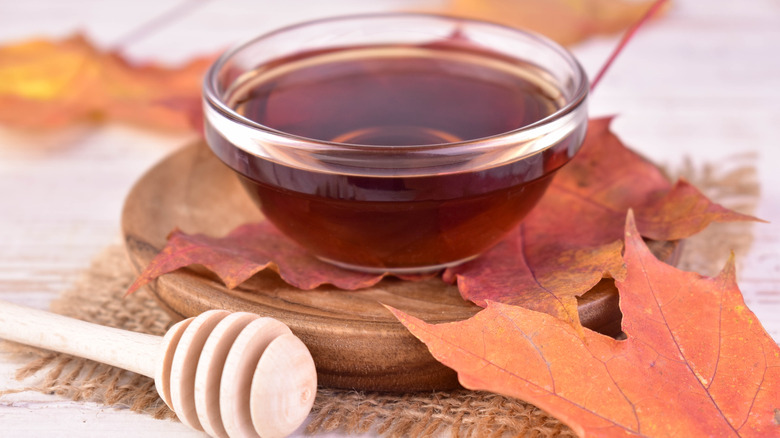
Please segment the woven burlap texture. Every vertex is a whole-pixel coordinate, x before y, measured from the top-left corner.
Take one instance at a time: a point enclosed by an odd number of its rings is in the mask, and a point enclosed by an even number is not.
[[[427,436],[446,433],[452,436],[496,436],[557,437],[575,436],[572,430],[534,406],[519,400],[488,393],[463,390],[398,395],[319,388],[307,433],[338,430],[347,433],[372,432],[385,436]],[[173,419],[176,415],[159,399],[151,379],[116,368],[82,359],[7,343],[3,347],[27,359],[16,374],[25,385],[18,389],[2,392],[0,396],[14,392],[31,391],[55,394],[77,401],[90,401],[121,408],[127,408],[162,419]],[[107,248],[97,257],[72,288],[62,294],[51,306],[54,312],[112,327],[160,335],[171,325],[171,319],[144,290],[129,297],[122,297],[134,276],[121,246],[115,245]],[[741,155],[724,160],[724,164],[695,167],[688,162],[671,175],[686,177],[715,201],[744,213],[752,213],[755,209],[759,195],[753,163],[755,156]],[[752,240],[749,223],[716,224],[685,242],[679,267],[709,275],[716,273],[732,250],[738,255],[748,250]]]

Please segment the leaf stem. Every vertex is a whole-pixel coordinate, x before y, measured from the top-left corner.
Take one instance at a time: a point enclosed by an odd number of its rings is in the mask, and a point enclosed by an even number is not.
[[[609,68],[628,43],[634,36],[639,29],[651,18],[656,14],[667,1],[668,0],[656,0],[654,3],[645,13],[624,35],[605,63],[601,68],[591,83],[590,88],[590,92],[592,93]]]
[[[172,8],[132,29],[114,41],[111,45],[110,51],[120,52],[124,51],[128,45],[143,39],[153,34],[175,21],[187,15],[192,12],[198,7],[203,5],[211,0],[185,0]]]

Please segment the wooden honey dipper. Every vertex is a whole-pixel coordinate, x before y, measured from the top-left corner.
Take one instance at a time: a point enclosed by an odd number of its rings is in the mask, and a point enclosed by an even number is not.
[[[183,423],[216,437],[278,437],[288,435],[298,428],[310,411],[316,394],[316,373],[314,363],[306,346],[282,322],[250,313],[213,310],[177,323],[162,337],[112,328],[6,302],[0,300],[0,338],[98,361],[154,378],[158,393]]]

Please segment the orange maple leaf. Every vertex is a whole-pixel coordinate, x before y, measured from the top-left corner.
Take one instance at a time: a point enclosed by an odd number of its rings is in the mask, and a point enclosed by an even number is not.
[[[687,182],[681,181],[673,186],[657,167],[628,148],[609,130],[611,118],[591,119],[586,140],[578,155],[559,172],[538,205],[510,235],[477,259],[447,270],[444,274],[445,281],[457,281],[462,297],[484,307],[488,300],[521,306],[569,320],[574,323],[578,320],[577,297],[591,289],[605,276],[618,278],[623,275],[621,238],[626,213],[630,207],[636,211],[639,230],[643,236],[658,240],[676,240],[696,234],[713,221],[724,222],[757,219],[731,211],[712,202]]]
[[[776,415],[780,406],[780,349],[747,307],[736,284],[733,260],[729,262],[719,276],[712,278],[678,270],[657,260],[648,250],[637,231],[633,217],[629,215],[626,226],[625,279],[617,282],[626,340],[616,340],[581,327],[581,331],[556,317],[515,306],[493,303],[471,319],[454,323],[431,325],[394,309],[390,309],[415,336],[424,342],[436,359],[456,370],[460,381],[466,388],[490,391],[526,400],[542,408],[568,425],[581,436],[612,436],[683,437],[726,436],[759,437],[780,436]]]
[[[514,27],[519,27],[540,33],[564,45],[573,44],[594,35],[614,33],[622,30],[638,21],[653,4],[654,0],[636,1],[608,0],[451,0],[445,7],[446,12],[454,15],[491,21]]]
[[[202,76],[214,57],[197,58],[180,67],[168,68],[153,64],[135,65],[116,53],[99,51],[79,34],[60,41],[32,40],[0,48],[0,123],[22,128],[57,128],[81,121],[96,120],[112,120],[174,130],[192,129],[191,115],[195,110],[200,111],[200,89]]]
[[[118,53],[99,51],[80,34],[60,41],[37,39],[0,47],[0,123],[19,128],[57,128],[82,121],[109,120],[126,122],[158,128],[178,130],[200,129],[200,97],[201,77],[216,56],[210,56],[194,59],[182,67],[169,68],[151,64],[143,65],[132,64]],[[447,8],[450,13],[501,22],[538,31],[564,44],[575,42],[595,34],[614,32],[625,28],[636,21],[647,9],[652,1],[634,2],[607,0],[496,0],[488,1],[456,0]]]

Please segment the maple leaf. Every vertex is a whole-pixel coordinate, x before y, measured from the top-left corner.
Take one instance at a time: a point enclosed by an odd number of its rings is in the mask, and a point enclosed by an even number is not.
[[[625,279],[617,282],[626,340],[617,340],[583,328],[581,332],[567,322],[546,314],[511,305],[489,302],[487,308],[471,319],[454,323],[431,325],[394,309],[389,308],[403,324],[426,345],[437,360],[456,370],[461,383],[469,389],[486,390],[529,401],[566,423],[581,436],[618,436],[679,437],[720,436],[763,437],[780,436],[780,427],[775,418],[780,406],[780,349],[747,307],[736,284],[733,258],[715,279],[678,270],[657,260],[646,247],[636,228],[633,216],[629,215],[626,225]]]
[[[634,23],[650,8],[654,1],[585,0],[451,0],[445,7],[449,14],[491,21],[514,27],[519,27],[540,33],[564,45],[573,44],[594,35],[614,33],[622,30]]]
[[[713,203],[687,182],[681,181],[673,186],[656,166],[629,149],[610,131],[611,117],[590,120],[588,134],[578,155],[558,173],[540,202],[514,231],[497,245],[475,260],[449,269],[444,274],[445,281],[456,282],[464,298],[484,307],[488,300],[518,305],[566,319],[573,323],[578,320],[576,297],[588,291],[604,277],[620,278],[623,274],[621,239],[625,216],[630,207],[635,209],[640,232],[647,237],[663,241],[681,239],[699,232],[712,222],[757,220],[750,216],[740,214]]]
[[[171,234],[164,249],[156,256],[128,289],[128,295],[160,275],[183,267],[196,264],[203,265],[219,276],[228,288],[234,288],[258,272],[269,268],[279,273],[282,279],[291,285],[307,291],[327,283],[331,284],[342,289],[351,290],[372,286],[383,278],[384,274],[370,274],[347,270],[321,261],[283,235],[268,222],[263,222],[239,226],[225,237],[217,238],[197,234],[192,236],[175,229]]]
[[[80,34],[58,41],[36,39],[0,47],[0,123],[10,126],[30,129],[63,127],[77,122],[111,120],[133,123],[151,127],[178,130],[201,129],[200,88],[202,75],[216,57],[210,56],[194,59],[182,67],[170,68],[153,65],[134,65],[117,53],[98,50]],[[635,2],[608,0],[494,0],[490,1],[454,0],[448,8],[451,13],[490,20],[538,31],[564,44],[575,42],[595,34],[613,32],[623,29],[637,20],[652,2]]]
[[[473,261],[444,272],[444,280],[457,281],[462,297],[483,306],[489,300],[521,305],[566,319],[575,325],[579,320],[576,297],[591,289],[606,274],[619,278],[623,271],[621,252],[622,220],[629,207],[639,207],[643,227],[655,238],[679,238],[697,232],[713,220],[749,220],[753,218],[735,213],[713,204],[687,183],[678,184],[674,189],[657,168],[626,148],[609,130],[609,118],[590,121],[588,138],[579,155],[558,174],[540,203],[519,227],[492,249]],[[241,226],[222,239],[173,231],[164,248],[143,271],[130,291],[161,275],[189,265],[203,265],[217,273],[231,289],[263,269],[272,268],[289,284],[307,290],[326,283],[349,290],[372,286],[382,279],[383,275],[359,273],[335,267],[316,259],[295,243],[281,234],[268,222]],[[407,280],[419,277],[401,276]]]
[[[197,58],[180,67],[168,68],[151,64],[133,65],[117,53],[99,51],[79,34],[60,41],[36,39],[0,48],[0,123],[19,128],[55,128],[89,120],[113,120],[172,130],[190,130],[193,126],[190,117],[191,111],[182,111],[182,108],[200,108],[201,79],[214,57]]]

